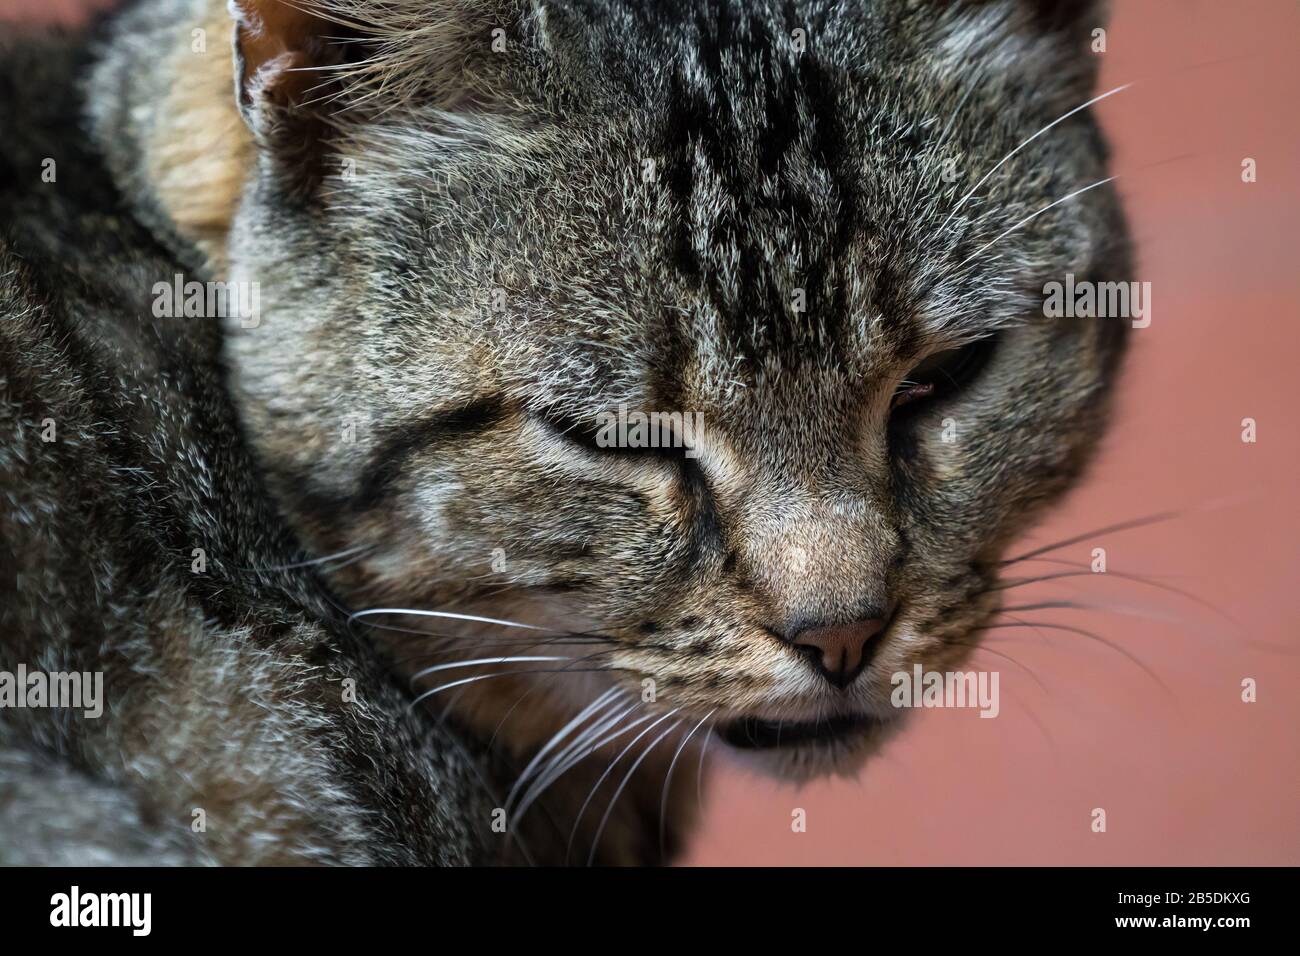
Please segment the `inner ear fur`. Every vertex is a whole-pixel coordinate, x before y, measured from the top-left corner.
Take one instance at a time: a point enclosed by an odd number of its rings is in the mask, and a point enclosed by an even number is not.
[[[346,29],[311,11],[308,0],[229,0],[229,12],[235,22],[234,41],[237,97],[242,111],[256,110],[258,96],[266,96],[283,109],[299,109],[307,107],[322,94],[328,95],[330,83],[327,68],[343,62]]]
[[[357,44],[346,28],[314,12],[308,0],[229,0],[229,12],[234,21],[234,85],[238,107],[259,145],[270,151],[280,173],[280,181],[290,195],[309,196],[323,175],[328,151],[330,102],[338,92],[337,74],[330,69],[342,65],[349,50],[357,51]]]

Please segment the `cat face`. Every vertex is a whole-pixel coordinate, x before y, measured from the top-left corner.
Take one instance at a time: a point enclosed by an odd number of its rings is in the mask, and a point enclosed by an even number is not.
[[[1041,288],[1068,273],[1100,280],[1127,278],[1124,226],[1109,188],[1094,188],[1012,228],[1069,193],[1105,178],[1104,148],[1086,111],[1031,137],[1091,95],[1076,19],[1060,25],[1025,4],[964,5],[943,14],[895,4],[669,4],[652,16],[615,2],[493,8],[464,29],[479,50],[449,92],[400,73],[401,99],[333,122],[311,191],[277,148],[290,120],[251,91],[249,117],[267,152],[231,237],[232,278],[260,284],[260,323],[230,330],[233,377],[249,430],[283,506],[318,554],[345,552],[331,579],[354,606],[457,611],[582,633],[585,644],[559,646],[539,631],[537,655],[564,656],[688,719],[713,721],[721,740],[794,777],[853,766],[893,723],[891,674],[956,666],[998,607],[993,584],[1004,545],[1078,474],[1099,432],[1123,335],[1118,321],[1045,318]],[[546,695],[590,700],[591,677],[574,692],[548,678]],[[485,657],[460,642],[447,659]]]

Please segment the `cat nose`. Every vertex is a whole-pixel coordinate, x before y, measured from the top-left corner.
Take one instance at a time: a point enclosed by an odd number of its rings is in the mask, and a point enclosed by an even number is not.
[[[797,647],[810,648],[814,662],[822,674],[832,683],[842,689],[848,686],[868,664],[875,648],[868,646],[874,637],[884,630],[887,622],[883,617],[872,617],[851,622],[807,627],[794,634],[789,640]]]

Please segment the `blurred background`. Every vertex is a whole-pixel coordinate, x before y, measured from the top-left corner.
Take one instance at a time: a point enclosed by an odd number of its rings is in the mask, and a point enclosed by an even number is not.
[[[1063,577],[1009,592],[1010,605],[1068,601],[1088,607],[1017,612],[1044,627],[991,630],[971,666],[1000,671],[1001,715],[980,720],[974,710],[922,711],[859,777],[793,789],[720,762],[706,791],[703,822],[687,864],[1034,864],[1203,865],[1300,864],[1300,508],[1297,504],[1300,327],[1300,6],[1291,0],[1114,0],[1098,92],[1137,80],[1136,85],[1098,105],[1138,245],[1138,281],[1151,282],[1152,324],[1135,332],[1115,425],[1090,479],[1012,554],[1081,535],[1079,542],[1018,567],[1016,577],[1088,569],[1094,548],[1105,548],[1109,573]],[[70,22],[111,0],[0,0],[0,18]],[[1171,520],[1114,533],[1090,533],[1096,529],[1173,509]],[[1093,808],[1106,810],[1106,833],[1091,832]],[[1257,441],[1241,441],[1245,418],[1256,421]],[[792,832],[793,810],[805,810],[806,832]],[[1257,684],[1257,701],[1242,702],[1242,682]],[[1242,182],[1245,159],[1255,160],[1256,182]]]

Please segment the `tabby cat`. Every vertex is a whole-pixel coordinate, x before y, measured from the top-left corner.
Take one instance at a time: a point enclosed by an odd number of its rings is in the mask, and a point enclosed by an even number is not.
[[[1080,474],[1100,434],[1125,335],[1119,321],[1045,319],[1040,289],[1067,273],[1102,281],[1129,277],[1128,241],[1117,198],[1106,179],[1106,146],[1086,104],[1095,93],[1094,4],[1028,0],[230,0],[138,0],[79,34],[7,32],[0,58],[0,672],[103,674],[103,716],[50,706],[0,708],[0,861],[26,863],[650,863],[672,857],[688,833],[707,756],[728,751],[789,780],[854,771],[898,724],[889,696],[894,671],[956,667],[998,610],[996,575],[1003,548]]]

